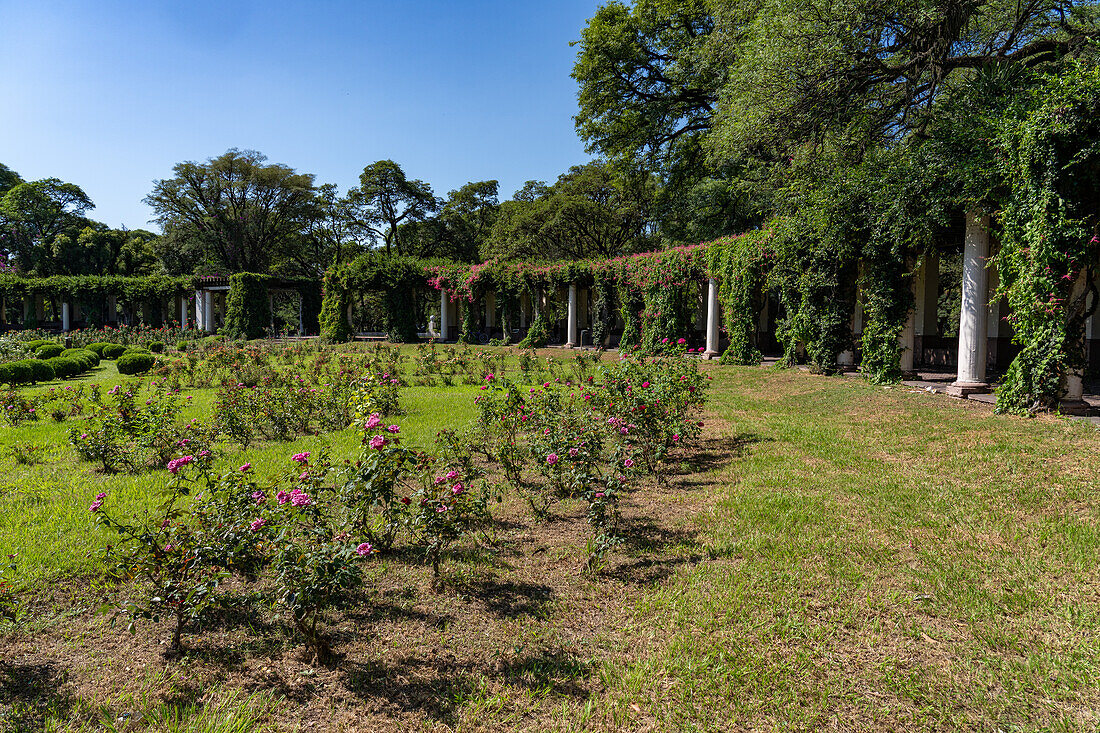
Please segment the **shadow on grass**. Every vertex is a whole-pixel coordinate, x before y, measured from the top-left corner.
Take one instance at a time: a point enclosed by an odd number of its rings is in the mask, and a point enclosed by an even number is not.
[[[580,659],[565,652],[544,652],[523,656],[506,663],[498,668],[503,676],[509,683],[526,687],[537,694],[551,693],[579,698],[587,697],[589,692],[579,681],[587,678],[591,672],[595,662]]]
[[[550,586],[538,583],[514,582],[509,581],[503,582],[492,579],[482,579],[471,583],[464,584],[462,590],[482,603],[488,612],[502,618],[515,618],[523,616],[543,618],[548,616],[550,606],[554,599],[554,591]]]
[[[658,584],[673,574],[679,567],[694,565],[703,560],[703,555],[693,555],[665,559],[641,558],[634,561],[620,564],[603,570],[599,573],[601,577],[616,580],[623,583],[641,586],[650,586]]]
[[[345,663],[345,688],[363,701],[373,701],[406,713],[416,712],[445,725],[454,725],[457,721],[457,714],[464,702],[476,696],[479,689],[476,676],[447,660],[406,656],[391,664],[381,662]]]
[[[13,664],[0,660],[0,730],[25,731],[44,731],[49,720],[66,719],[74,705],[73,698],[60,690],[67,680],[67,674],[52,663]]]

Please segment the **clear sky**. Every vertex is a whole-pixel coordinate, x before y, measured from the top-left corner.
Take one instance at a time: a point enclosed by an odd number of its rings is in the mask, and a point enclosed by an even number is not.
[[[570,47],[601,0],[299,1],[196,0],[116,1],[0,0],[0,160],[28,180],[55,177],[81,185],[97,206],[89,216],[115,227],[146,228],[153,212],[141,202],[155,179],[171,177],[171,166],[183,160],[206,160],[234,147],[259,150],[270,158],[347,190],[366,164],[390,157],[411,177],[428,181],[439,196],[471,180],[499,179],[504,200],[529,179],[553,180],[570,166],[590,159],[574,131],[577,86],[569,76],[577,50]]]

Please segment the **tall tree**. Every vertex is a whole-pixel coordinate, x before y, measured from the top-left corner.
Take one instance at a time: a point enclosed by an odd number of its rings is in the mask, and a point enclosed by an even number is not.
[[[522,258],[541,260],[562,259],[607,258],[646,248],[649,243],[651,213],[654,190],[652,178],[644,176],[623,177],[605,162],[598,161],[573,167],[552,186],[529,181],[512,200],[501,204],[499,216],[483,251],[483,257]]]
[[[231,271],[267,272],[273,262],[290,247],[300,244],[299,236],[314,214],[314,177],[280,164],[263,165],[268,158],[259,152],[232,149],[204,163],[184,162],[174,166],[174,178],[156,181],[153,190],[144,200],[156,213],[156,219],[166,230],[195,237],[208,261]]]
[[[50,246],[54,239],[67,229],[82,227],[86,222],[82,215],[95,206],[87,195],[78,185],[52,178],[26,183],[19,183],[6,192],[0,200],[0,256],[18,266],[22,272],[51,275],[52,263]]]
[[[435,197],[429,184],[416,179],[410,180],[399,165],[391,160],[381,160],[366,166],[360,176],[360,186],[349,191],[348,199],[357,208],[355,223],[359,229],[382,240],[388,254],[395,250],[397,254],[405,254],[399,228],[404,223],[424,220],[428,215],[438,209],[439,203]]]
[[[19,174],[12,170],[4,164],[0,163],[0,196],[3,196],[8,191],[23,181]]]

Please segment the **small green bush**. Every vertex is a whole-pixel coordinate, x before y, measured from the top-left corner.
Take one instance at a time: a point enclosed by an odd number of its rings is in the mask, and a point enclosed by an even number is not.
[[[110,342],[99,342],[90,344],[84,348],[96,354],[102,359],[104,356],[103,352],[106,347],[116,345]]]
[[[149,352],[156,353],[163,353],[166,347],[165,343],[157,341],[152,341],[147,346]]]
[[[72,358],[57,356],[44,361],[53,368],[56,378],[63,379],[75,376],[85,371],[85,362]]]
[[[44,345],[57,343],[49,339],[38,339],[25,342],[22,345],[23,349],[30,353],[34,353],[38,348]]]
[[[66,349],[60,356],[83,358],[90,362],[89,369],[99,365],[101,357],[95,352],[89,349],[83,348]]]
[[[131,346],[126,349],[123,355],[130,354],[149,354],[151,353],[147,348],[139,346]]]
[[[117,364],[118,371],[122,374],[130,375],[141,373],[147,371],[153,367],[155,363],[155,359],[151,353],[140,351],[125,354],[118,359]]]
[[[0,383],[4,383],[14,385],[26,384],[32,380],[32,370],[30,364],[31,360],[21,360],[0,364]]]
[[[107,344],[101,349],[101,358],[113,360],[120,357],[127,352],[127,347],[117,344]]]
[[[189,342],[185,340],[178,342],[176,346],[177,350],[181,352],[186,352],[189,346]]]
[[[48,343],[40,346],[35,350],[36,358],[45,360],[61,356],[61,354],[66,350],[61,345],[54,343]]]
[[[51,381],[57,378],[54,368],[48,362],[35,359],[23,362],[28,366],[31,372],[31,382],[46,382]]]

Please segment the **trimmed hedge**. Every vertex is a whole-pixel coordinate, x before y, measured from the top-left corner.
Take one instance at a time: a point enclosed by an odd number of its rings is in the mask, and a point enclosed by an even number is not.
[[[67,349],[60,355],[64,357],[74,357],[85,358],[90,361],[90,369],[99,365],[101,358],[98,354],[90,349],[80,348]]]
[[[127,353],[120,357],[117,362],[118,371],[122,374],[130,375],[141,373],[147,371],[153,367],[155,363],[155,359],[151,353],[138,351]]]
[[[65,350],[64,347],[59,344],[53,343],[46,343],[35,349],[35,354],[36,358],[45,360],[61,356]]]
[[[50,339],[37,339],[22,343],[22,348],[31,353],[34,353],[39,347],[50,344],[56,344],[56,342]]]
[[[148,344],[147,345],[148,350],[153,353],[163,353],[166,346],[163,342],[155,341]]]
[[[106,344],[101,349],[100,354],[102,358],[111,360],[119,358],[127,352],[127,347],[119,344]]]
[[[182,340],[177,343],[176,347],[179,352],[184,353],[188,350],[189,344],[188,340]]]
[[[45,361],[35,359],[25,360],[31,371],[31,382],[45,382],[52,381],[57,378],[55,371],[51,365]]]
[[[116,345],[110,342],[99,342],[90,344],[84,348],[94,353],[101,358],[104,358],[103,351],[106,347]]]
[[[63,379],[79,375],[86,370],[86,362],[79,359],[59,356],[47,359],[44,362],[53,368],[56,378]]]
[[[0,383],[15,385],[25,384],[32,381],[33,378],[31,364],[31,360],[21,360],[0,364]]]

